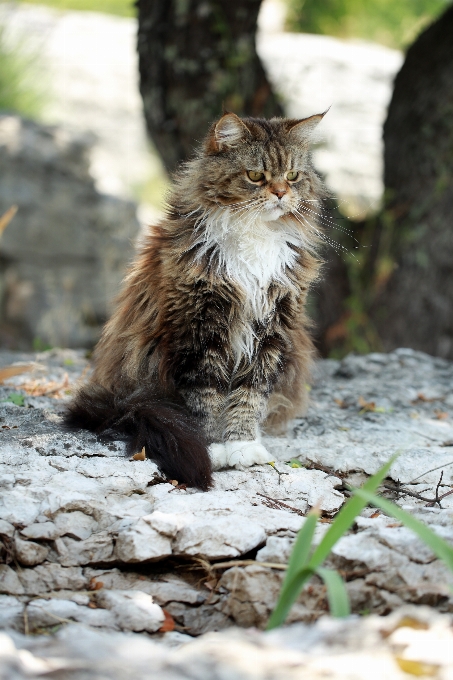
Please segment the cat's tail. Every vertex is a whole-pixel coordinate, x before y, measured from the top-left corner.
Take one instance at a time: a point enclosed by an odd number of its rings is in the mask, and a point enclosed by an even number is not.
[[[81,388],[67,408],[64,421],[67,428],[83,428],[99,434],[110,434],[119,433],[127,443],[127,454],[132,455],[144,449],[147,456],[156,462],[161,471],[170,479],[175,479],[180,483],[206,490],[212,486],[212,471],[208,448],[201,426],[191,414],[182,406],[151,396],[148,389],[138,389],[126,396],[119,395],[95,383],[90,383]]]

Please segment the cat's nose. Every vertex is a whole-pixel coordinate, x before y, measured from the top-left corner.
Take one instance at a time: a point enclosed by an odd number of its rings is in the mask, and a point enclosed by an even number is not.
[[[270,189],[271,193],[272,193],[277,196],[279,200],[287,193],[287,189],[285,186],[281,185],[273,185]]]

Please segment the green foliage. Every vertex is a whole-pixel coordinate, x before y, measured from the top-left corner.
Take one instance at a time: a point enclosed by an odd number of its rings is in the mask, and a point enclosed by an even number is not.
[[[340,511],[319,544],[314,550],[310,558],[314,533],[319,515],[318,511],[312,510],[309,514],[297,537],[289,562],[288,567],[277,604],[270,618],[267,628],[271,629],[283,624],[291,608],[305,584],[314,574],[318,574],[325,582],[328,590],[332,613],[338,613],[342,616],[349,614],[349,605],[345,605],[347,598],[344,585],[340,577],[336,579],[330,575],[326,577],[326,569],[319,570],[322,564],[335,544],[351,527],[356,517],[363,509],[367,505],[367,501],[353,495],[347,502]],[[385,478],[396,457],[395,456],[364,484],[363,490],[374,493]]]
[[[342,508],[317,547],[312,551],[313,539],[319,515],[318,511],[312,509],[298,534],[288,565],[286,574],[277,604],[269,620],[267,628],[271,629],[283,624],[289,612],[307,581],[314,575],[321,577],[326,586],[331,616],[342,617],[349,615],[350,611],[349,599],[343,580],[337,572],[320,566],[328,556],[336,542],[349,530],[358,514],[369,504],[376,506],[414,532],[453,573],[453,547],[437,535],[428,527],[395,504],[374,494],[386,476],[397,456],[395,455],[373,476],[368,479],[361,489],[352,489],[353,495]]]
[[[374,41],[395,48],[404,48],[411,44],[419,32],[446,8],[449,0],[377,0],[366,2],[359,0],[291,0],[287,0],[289,5],[288,28],[291,30],[336,36],[340,38],[357,38]]]
[[[43,352],[52,349],[52,346],[38,337],[37,337],[33,339],[33,349],[37,352]]]
[[[39,73],[39,68],[35,55],[28,52],[23,44],[10,45],[5,36],[5,29],[0,26],[0,111],[17,113],[30,118],[39,118],[44,101],[44,90],[42,80]]]
[[[12,393],[7,397],[9,398],[4,399],[3,402],[9,402],[21,407],[25,406],[25,397],[23,394],[19,393]]]
[[[91,11],[104,13],[126,17],[132,17],[136,16],[136,10],[133,0],[24,0],[30,4],[35,4],[46,5],[61,10],[68,10]]]
[[[300,468],[304,467],[300,460],[294,458],[289,461],[285,463],[290,466],[292,468]]]

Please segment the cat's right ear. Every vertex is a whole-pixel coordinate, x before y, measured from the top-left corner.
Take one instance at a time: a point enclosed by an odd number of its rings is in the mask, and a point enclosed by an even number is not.
[[[225,113],[218,122],[212,126],[207,139],[207,143],[206,147],[207,153],[217,153],[235,146],[242,141],[251,136],[251,133],[241,119],[235,113]]]

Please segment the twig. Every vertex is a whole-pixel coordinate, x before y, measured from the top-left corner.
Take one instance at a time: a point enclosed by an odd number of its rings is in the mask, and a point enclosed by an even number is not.
[[[441,508],[440,502],[445,498],[453,493],[453,489],[451,489],[447,492],[439,496],[439,490],[442,480],[443,476],[443,472],[442,472],[439,480],[436,487],[435,498],[429,498],[425,497],[418,493],[409,490],[400,485],[399,481],[396,486],[388,484],[381,485],[386,489],[391,491],[396,492],[400,495],[408,495],[417,499],[423,501],[427,503],[427,507],[431,507],[437,504]]]
[[[453,465],[453,460],[449,463],[438,466],[423,473],[417,477],[409,481],[407,484],[411,484],[413,483],[425,475],[429,473],[448,466]]]
[[[268,562],[262,562],[254,560],[233,560],[228,562],[216,563],[211,565],[212,569],[221,569],[233,567],[238,566],[245,566],[256,565],[275,569],[282,570],[286,570],[288,566],[287,564],[274,563]]]
[[[312,459],[306,458],[307,462],[311,465],[308,469],[312,469],[325,472],[329,476],[337,477],[341,479],[345,477],[347,473],[342,473],[338,471],[334,471],[330,468],[324,466],[311,460]]]
[[[283,475],[287,475],[290,473],[279,471],[275,465],[276,464],[272,461],[273,462],[266,463],[271,466],[278,475],[279,477],[278,484],[282,483],[281,482],[281,476]]]
[[[28,617],[27,604],[24,606],[23,615],[24,629],[24,633],[25,635],[29,635],[29,621]]]
[[[269,502],[274,505],[268,505],[267,503],[268,507],[273,507],[273,509],[279,509],[284,508],[289,510],[300,516],[304,517],[307,515],[301,510],[293,507],[277,499],[274,499],[265,495],[261,493],[257,493],[257,495],[263,497]]]

